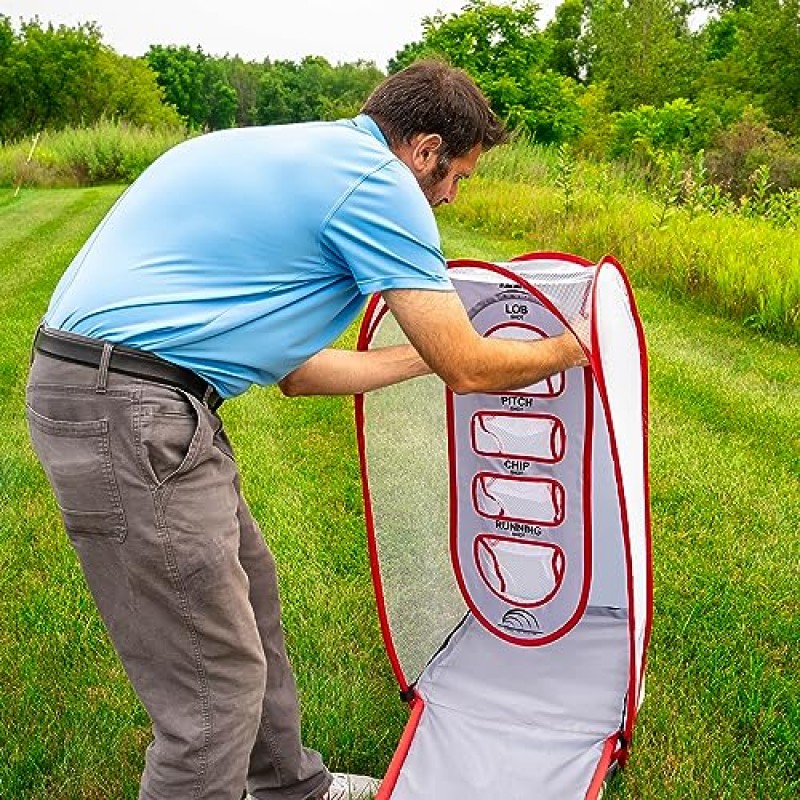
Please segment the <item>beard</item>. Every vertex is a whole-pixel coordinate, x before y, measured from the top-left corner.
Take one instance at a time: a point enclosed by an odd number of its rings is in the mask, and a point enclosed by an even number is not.
[[[431,173],[418,181],[421,189],[431,207],[436,207],[440,205],[444,202],[444,197],[442,194],[442,182],[446,177],[450,169],[451,162],[451,158],[446,155],[442,154],[437,156],[437,161]]]

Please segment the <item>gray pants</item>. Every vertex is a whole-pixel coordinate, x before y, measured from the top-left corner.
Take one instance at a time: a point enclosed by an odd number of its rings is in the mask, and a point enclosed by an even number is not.
[[[154,742],[148,747],[139,800],[239,800],[246,786],[258,800],[306,800],[321,796],[331,780],[318,754],[301,746],[296,687],[284,646],[274,561],[240,491],[239,473],[220,419],[198,400],[178,390],[36,354],[27,388],[27,415],[32,442],[54,490],[66,528],[112,642],[137,693],[153,722]]]

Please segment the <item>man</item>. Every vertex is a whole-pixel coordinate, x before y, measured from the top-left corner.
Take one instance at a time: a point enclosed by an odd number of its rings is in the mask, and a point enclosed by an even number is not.
[[[448,279],[431,206],[455,200],[459,181],[471,175],[481,152],[504,140],[505,132],[468,76],[437,62],[420,62],[379,85],[355,120],[223,131],[187,141],[162,156],[127,190],[77,255],[55,291],[38,334],[28,390],[28,417],[32,440],[56,494],[65,524],[102,617],[133,686],[152,719],[154,735],[141,781],[140,800],[239,800],[246,788],[256,800],[309,800],[354,797],[373,787],[366,778],[330,776],[318,754],[301,746],[295,683],[284,650],[274,564],[240,491],[238,469],[216,410],[220,402],[256,384],[277,383],[286,394],[353,394],[435,371],[458,393],[522,387],[585,361],[582,350],[570,333],[537,343],[484,339],[476,335]],[[328,349],[373,292],[381,292],[412,345],[361,353]]]

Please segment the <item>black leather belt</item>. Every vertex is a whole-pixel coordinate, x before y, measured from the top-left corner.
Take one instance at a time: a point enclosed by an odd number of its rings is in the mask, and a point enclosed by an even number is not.
[[[179,388],[196,397],[213,411],[221,405],[223,400],[214,387],[191,370],[173,364],[152,354],[115,344],[41,326],[38,330],[34,342],[34,349],[46,356],[73,363],[100,368],[105,345],[111,344],[112,348],[107,366],[109,371]]]

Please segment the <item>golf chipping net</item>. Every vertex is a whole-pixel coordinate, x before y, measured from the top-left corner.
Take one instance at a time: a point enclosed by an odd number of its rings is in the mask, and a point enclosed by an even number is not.
[[[647,452],[647,375],[644,337],[629,284],[620,265],[609,257],[597,264],[563,253],[534,253],[502,265],[476,261],[451,262],[451,279],[477,331],[484,336],[532,340],[557,335],[567,326],[580,338],[591,363],[513,392],[453,395],[435,375],[416,379],[357,397],[356,413],[373,578],[386,650],[412,715],[381,787],[378,800],[486,800],[562,800],[597,797],[611,768],[625,763],[642,692],[652,607]],[[358,344],[362,350],[407,342],[381,299],[375,296],[367,309]]]

